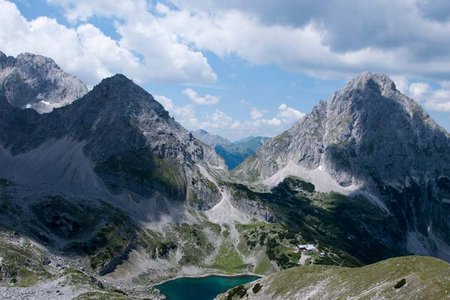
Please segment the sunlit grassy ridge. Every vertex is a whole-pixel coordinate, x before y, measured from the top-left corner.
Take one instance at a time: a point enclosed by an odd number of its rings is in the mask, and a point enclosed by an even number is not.
[[[246,295],[251,299],[260,299],[266,297],[273,299],[374,299],[448,299],[450,295],[450,265],[442,260],[429,257],[410,256],[406,257],[394,258],[370,265],[358,268],[348,268],[344,267],[312,265],[293,268],[278,272],[258,281],[262,287],[256,293],[252,290],[256,283],[247,285],[234,295],[232,291],[222,295],[222,299],[238,299],[242,295]]]

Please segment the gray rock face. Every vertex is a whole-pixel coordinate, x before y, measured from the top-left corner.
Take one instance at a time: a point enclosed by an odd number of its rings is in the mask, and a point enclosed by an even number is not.
[[[433,175],[437,172],[450,175],[450,136],[444,129],[440,128],[418,104],[398,91],[393,81],[386,76],[369,73],[363,73],[349,83],[326,102],[320,102],[311,113],[300,120],[290,129],[263,145],[258,152],[256,157],[248,161],[235,173],[245,177],[246,173],[259,174],[256,179],[267,178],[291,162],[309,169],[314,169],[323,166],[342,186],[375,180],[404,185],[406,177],[417,177],[428,173]]]
[[[0,144],[4,149],[3,161],[0,152],[0,177],[9,178],[24,178],[22,181],[41,186],[56,179],[51,188],[53,193],[73,194],[80,190],[80,197],[100,197],[101,186],[106,185],[109,193],[116,194],[130,193],[138,198],[147,199],[161,194],[165,199],[184,202],[186,198],[189,205],[207,209],[219,201],[220,194],[216,187],[202,176],[199,166],[213,176],[226,173],[226,168],[222,159],[209,147],[196,140],[191,134],[175,121],[153,97],[122,74],[104,80],[90,92],[72,104],[42,115],[30,110],[23,110],[11,106],[4,97],[0,99]],[[32,165],[21,171],[24,161],[29,161]],[[36,179],[30,178],[34,172]]]
[[[349,82],[342,90],[337,92],[326,102],[321,102],[307,115],[299,121],[290,129],[263,145],[255,156],[247,160],[235,171],[235,175],[250,181],[256,181],[268,178],[287,166],[300,166],[307,170],[320,170],[322,178],[328,173],[342,188],[353,186],[359,188],[355,192],[366,191],[374,195],[397,220],[404,234],[404,245],[398,245],[414,253],[434,255],[450,261],[450,207],[448,199],[450,199],[450,136],[443,128],[439,127],[421,107],[413,100],[400,93],[396,88],[394,82],[386,76],[369,73],[364,73]]]
[[[79,79],[72,75],[66,73],[51,59],[43,56],[26,53],[18,55],[17,58],[7,56],[0,51],[0,90],[2,90],[10,104],[16,107],[23,108],[32,108],[41,113],[46,113],[51,111],[56,108],[69,104],[87,93],[88,89]]]

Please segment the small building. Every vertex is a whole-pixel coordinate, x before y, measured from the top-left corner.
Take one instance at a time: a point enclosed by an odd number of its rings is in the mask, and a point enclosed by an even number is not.
[[[312,251],[316,251],[317,249],[315,245],[311,244],[302,244],[297,246],[301,250]]]

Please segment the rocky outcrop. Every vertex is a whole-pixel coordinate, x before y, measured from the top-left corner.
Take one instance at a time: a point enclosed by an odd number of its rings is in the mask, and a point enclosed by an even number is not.
[[[32,108],[41,113],[46,113],[56,108],[69,104],[87,93],[88,89],[78,78],[65,72],[51,59],[43,56],[27,53],[19,54],[16,58],[6,55],[0,51],[0,89],[5,95],[9,103],[15,107],[24,108]]]

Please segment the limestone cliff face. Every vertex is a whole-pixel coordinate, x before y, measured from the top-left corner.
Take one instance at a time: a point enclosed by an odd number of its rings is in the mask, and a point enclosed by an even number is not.
[[[65,72],[51,59],[43,56],[26,53],[19,54],[16,58],[7,56],[0,51],[0,90],[2,90],[10,104],[16,107],[25,108],[32,108],[41,113],[50,112],[53,108],[57,108],[69,104],[87,93],[88,89],[78,78]]]
[[[434,254],[441,252],[440,257],[450,258],[448,243],[440,243],[450,239],[450,136],[443,128],[439,127],[416,102],[399,92],[391,79],[384,75],[364,73],[351,81],[341,90],[337,92],[326,102],[320,102],[313,110],[290,129],[263,145],[255,157],[250,158],[239,167],[235,175],[248,181],[265,182],[272,177],[288,175],[290,170],[301,167],[303,174],[310,175],[318,182],[327,176],[332,178],[335,183],[327,181],[327,185],[336,187],[329,190],[343,191],[348,190],[353,192],[366,191],[376,196],[382,205],[398,218],[408,238],[404,239],[408,249],[415,253]]]
[[[450,141],[449,134],[437,125],[421,107],[413,100],[400,93],[391,79],[383,75],[363,73],[349,83],[326,102],[321,102],[306,116],[299,121],[290,129],[263,145],[258,152],[256,158],[251,159],[238,170],[237,175],[257,174],[257,179],[267,178],[291,162],[309,169],[314,169],[321,166],[344,187],[353,183],[381,180],[389,183],[404,184],[405,178],[421,176],[425,173],[450,173]]]
[[[50,113],[41,115],[31,110],[25,110],[13,107],[7,102],[7,98],[0,99],[0,144],[3,150],[0,156],[0,177],[8,178],[32,185],[30,189],[48,186],[48,193],[78,194],[83,197],[102,197],[109,198],[108,194],[119,195],[125,194],[144,199],[153,198],[160,193],[166,199],[183,203],[187,199],[188,204],[201,209],[212,207],[220,198],[218,187],[204,176],[205,171],[211,176],[224,175],[226,170],[223,160],[208,146],[201,143],[171,117],[152,96],[123,75],[116,75],[103,81],[90,92],[70,105],[57,109]],[[31,166],[25,168],[24,160],[30,162]]]

